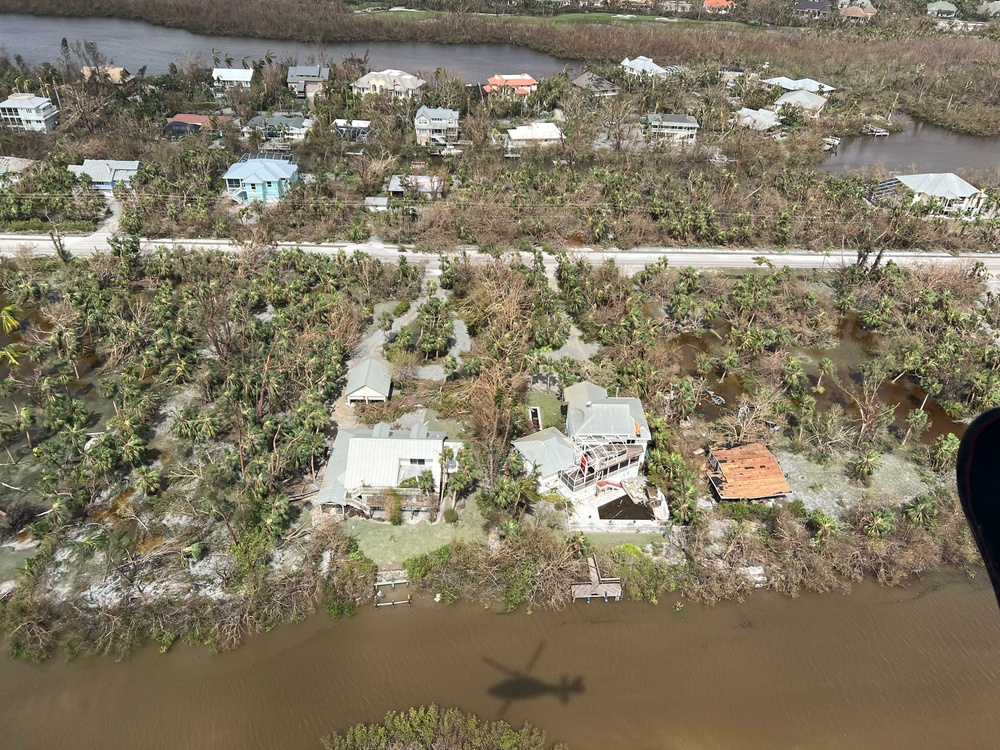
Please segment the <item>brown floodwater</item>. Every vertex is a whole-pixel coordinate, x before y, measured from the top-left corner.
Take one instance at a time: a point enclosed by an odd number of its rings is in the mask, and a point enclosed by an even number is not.
[[[576,604],[562,610],[500,615],[472,605],[438,606],[421,597],[412,607],[365,609],[354,618],[336,622],[324,614],[253,637],[239,650],[217,656],[195,647],[176,648],[166,655],[149,648],[123,663],[98,658],[41,665],[0,660],[0,712],[4,748],[23,750],[63,747],[116,749],[255,748],[318,748],[318,737],[360,721],[376,721],[388,710],[436,702],[495,718],[502,713],[515,724],[528,720],[547,730],[550,741],[567,741],[574,750],[605,748],[878,748],[996,747],[1000,729],[1000,614],[985,575],[972,580],[952,570],[930,576],[906,589],[883,589],[872,583],[858,584],[851,595],[808,595],[793,599],[766,592],[755,593],[744,603],[706,607],[690,604],[674,613],[671,600],[655,606],[633,603]]]

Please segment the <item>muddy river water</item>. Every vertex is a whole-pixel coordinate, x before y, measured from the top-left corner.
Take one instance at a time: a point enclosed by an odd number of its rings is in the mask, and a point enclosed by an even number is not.
[[[744,603],[705,607],[689,604],[676,613],[670,600],[655,606],[636,604],[576,604],[562,611],[499,615],[472,605],[442,606],[421,598],[411,608],[366,609],[350,620],[335,621],[324,614],[253,637],[237,651],[213,656],[202,648],[182,647],[164,655],[148,648],[123,663],[98,658],[35,666],[0,659],[0,720],[4,748],[171,748],[318,748],[318,737],[361,720],[376,721],[387,711],[438,701],[494,718],[502,712],[515,724],[529,719],[575,749],[622,748],[995,748],[1000,733],[1000,614],[984,574],[973,580],[949,570],[929,576],[905,589],[883,589],[872,583],[857,584],[852,595],[810,595],[792,599],[758,591]]]

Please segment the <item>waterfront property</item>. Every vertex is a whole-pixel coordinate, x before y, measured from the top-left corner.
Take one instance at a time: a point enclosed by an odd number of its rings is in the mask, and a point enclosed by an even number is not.
[[[9,129],[48,133],[55,129],[58,123],[59,111],[48,98],[38,96],[28,93],[14,93],[6,100],[0,103],[0,124]]]
[[[615,577],[606,577],[602,575],[599,569],[596,557],[590,555],[588,562],[589,582],[573,584],[571,588],[571,595],[574,600],[586,599],[589,604],[593,598],[600,598],[606,601],[613,599],[620,602],[622,594],[621,578]]]
[[[734,0],[704,0],[704,8],[706,12],[720,15],[730,13],[735,4]]]
[[[518,126],[508,130],[506,138],[508,149],[515,151],[533,147],[547,147],[561,144],[563,139],[562,132],[556,124],[544,122],[533,122],[526,125]]]
[[[347,404],[382,402],[388,401],[391,394],[391,375],[388,365],[383,361],[373,358],[369,358],[350,369],[344,393]]]
[[[636,76],[647,75],[661,78],[682,73],[687,70],[684,66],[673,65],[664,67],[657,64],[651,59],[645,56],[639,56],[632,59],[626,57],[620,64],[628,74]]]
[[[672,114],[650,114],[645,116],[649,140],[657,142],[682,143],[692,143],[696,141],[699,124],[696,118],[690,115]]]
[[[531,470],[537,469],[544,487],[556,489],[568,497],[585,490],[596,491],[610,484],[620,485],[622,480],[638,476],[650,437],[650,432],[641,401],[635,398],[609,397],[605,389],[586,380],[565,388],[566,420],[565,435],[551,427],[513,442],[514,447]]]
[[[786,107],[797,107],[801,109],[811,117],[818,117],[824,108],[827,101],[824,97],[806,90],[796,90],[792,91],[788,91],[777,99],[773,106],[777,112]]]
[[[66,168],[75,175],[78,179],[84,175],[88,177],[93,188],[107,194],[111,194],[116,186],[120,184],[129,187],[132,179],[143,165],[137,161],[96,160],[86,159],[82,165],[70,165]]]
[[[526,73],[520,74],[497,74],[487,79],[487,84],[483,86],[483,92],[503,96],[525,98],[536,91],[539,83],[530,75]]]
[[[167,135],[181,136],[193,133],[220,133],[224,125],[233,118],[223,115],[178,114],[168,120],[165,129]]]
[[[312,121],[300,114],[288,113],[260,113],[248,121],[241,131],[244,137],[249,137],[255,134],[266,140],[289,141],[299,141],[304,139],[312,126]]]
[[[800,16],[816,18],[829,15],[831,11],[831,4],[830,0],[795,0],[793,7],[794,12]]]
[[[763,109],[757,110],[746,108],[742,108],[736,112],[736,121],[738,125],[757,131],[765,131],[781,126],[780,117],[774,111]]]
[[[572,85],[578,88],[588,92],[597,97],[603,98],[616,96],[618,92],[618,87],[608,80],[590,72],[586,72],[581,75],[572,81]]]
[[[107,83],[130,94],[135,92],[138,82],[136,76],[130,73],[126,68],[118,66],[85,66],[80,69],[84,84],[95,83]]]
[[[325,82],[329,81],[330,75],[330,68],[317,65],[301,66],[295,65],[289,67],[286,82],[290,90],[300,99],[313,99],[317,93],[321,92]]]
[[[881,181],[873,194],[873,202],[901,202],[906,194],[912,194],[911,205],[923,204],[929,207],[932,214],[940,215],[972,217],[981,215],[986,205],[986,193],[953,173],[926,174],[898,175]]]
[[[256,201],[267,203],[277,202],[287,193],[293,183],[298,181],[298,166],[292,163],[288,154],[263,154],[255,153],[245,155],[236,163],[231,166],[223,176],[229,197],[239,203],[250,203]]]
[[[346,514],[348,508],[354,508],[369,516],[385,510],[390,489],[399,500],[403,511],[415,514],[428,509],[432,494],[440,493],[447,475],[457,470],[457,461],[442,461],[445,447],[456,453],[461,449],[461,441],[449,441],[445,433],[429,431],[426,425],[420,424],[408,429],[392,429],[389,424],[379,423],[372,429],[340,429],[335,439],[317,501],[320,506],[338,508]],[[426,478],[429,472],[430,487],[420,488],[421,474]]]
[[[414,122],[417,144],[421,146],[444,146],[452,144],[458,140],[460,119],[460,112],[442,107],[433,108],[425,106],[421,106],[415,115]]]
[[[218,90],[222,91],[237,88],[250,88],[254,73],[254,69],[238,68],[215,68],[212,72],[212,78],[214,87]]]
[[[420,97],[421,89],[426,84],[424,80],[398,69],[385,69],[387,70],[369,72],[354,82],[351,87],[355,95],[386,94],[393,98],[404,99],[412,99]]]
[[[720,500],[756,500],[783,497],[790,493],[790,488],[774,456],[767,447],[759,442],[726,448],[711,448],[708,467],[708,480]]]

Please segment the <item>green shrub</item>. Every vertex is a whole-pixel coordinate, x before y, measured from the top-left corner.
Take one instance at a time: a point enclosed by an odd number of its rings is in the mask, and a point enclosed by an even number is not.
[[[406,314],[409,310],[411,305],[409,300],[403,300],[396,305],[393,309],[392,313],[393,317],[397,318],[401,316]]]
[[[445,522],[449,524],[454,524],[458,522],[459,516],[457,512],[454,508],[448,508],[443,511],[443,518]]]

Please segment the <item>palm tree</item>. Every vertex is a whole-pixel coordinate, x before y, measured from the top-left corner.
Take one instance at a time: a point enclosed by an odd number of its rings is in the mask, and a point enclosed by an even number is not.
[[[8,305],[0,309],[0,325],[5,333],[9,334],[20,326],[20,321],[15,317],[21,314],[16,306],[12,305]]]

